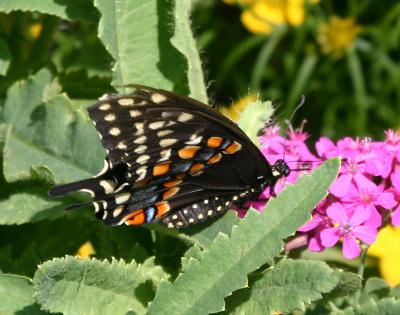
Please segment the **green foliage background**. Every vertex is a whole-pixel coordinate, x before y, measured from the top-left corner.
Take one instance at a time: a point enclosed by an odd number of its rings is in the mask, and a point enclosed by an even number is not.
[[[224,104],[251,91],[260,90],[262,95],[283,101],[282,116],[291,111],[301,93],[308,94],[308,104],[298,116],[310,118],[310,127],[315,135],[324,132],[337,137],[346,134],[376,134],[380,127],[396,126],[398,117],[393,107],[400,94],[393,80],[398,79],[394,54],[398,51],[392,40],[398,32],[400,21],[384,12],[399,12],[399,4],[377,9],[368,40],[376,46],[381,41],[388,41],[377,50],[351,49],[343,60],[335,60],[319,54],[316,47],[309,49],[313,42],[313,23],[294,29],[286,29],[276,41],[271,58],[262,57],[265,73],[253,67],[260,64],[259,54],[271,43],[272,37],[250,35],[238,20],[239,10],[217,1],[161,0],[110,1],[106,0],[5,0],[0,3],[0,314],[204,314],[220,312],[230,314],[271,314],[277,311],[290,312],[296,310],[311,314],[331,313],[360,314],[398,314],[398,289],[390,289],[378,278],[370,278],[361,291],[361,279],[352,273],[334,268],[322,261],[288,259],[282,251],[284,241],[310,218],[310,212],[325,195],[328,187],[337,174],[339,160],[329,160],[311,175],[303,176],[297,185],[288,187],[279,197],[270,201],[262,214],[251,209],[243,221],[231,212],[220,219],[179,233],[155,224],[136,228],[127,227],[109,228],[93,218],[91,207],[75,212],[64,212],[64,206],[87,198],[79,194],[61,199],[50,199],[46,192],[53,184],[81,179],[95,174],[101,167],[105,153],[84,109],[104,93],[112,91],[126,92],[123,84],[140,83],[188,95],[208,103],[208,95],[217,94],[216,103]],[[253,139],[271,111],[271,103],[258,101],[248,107],[239,124]],[[349,10],[367,18],[374,5],[358,5],[351,1],[348,7],[336,7],[329,1],[314,12],[319,19],[336,11]],[[73,257],[78,249],[89,239],[97,252],[92,260]],[[359,123],[353,124],[354,110],[364,113]],[[353,77],[354,69],[361,70],[362,82]],[[373,110],[379,102],[380,106],[372,125]],[[371,63],[368,58],[379,58],[383,62]],[[353,84],[344,84],[343,77],[348,78]],[[324,118],[313,121],[315,115]]]

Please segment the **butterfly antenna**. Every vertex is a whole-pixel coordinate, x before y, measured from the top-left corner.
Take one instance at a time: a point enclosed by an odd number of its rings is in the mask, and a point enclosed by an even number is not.
[[[283,160],[285,160],[286,149],[287,137],[288,131],[291,125],[292,120],[297,111],[304,105],[305,101],[305,95],[302,95],[299,103],[295,108],[290,116],[288,120],[285,121],[287,125],[286,134],[284,140],[284,147]]]

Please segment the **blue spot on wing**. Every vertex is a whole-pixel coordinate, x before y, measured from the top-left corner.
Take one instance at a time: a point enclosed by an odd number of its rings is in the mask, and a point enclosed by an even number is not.
[[[146,209],[146,223],[147,223],[151,222],[154,218],[156,213],[156,209],[153,207],[148,207],[150,208]]]

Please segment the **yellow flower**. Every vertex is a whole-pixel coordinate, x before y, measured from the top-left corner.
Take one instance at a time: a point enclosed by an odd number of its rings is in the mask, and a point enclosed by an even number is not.
[[[222,107],[220,108],[220,112],[231,119],[231,120],[236,121],[239,119],[241,114],[246,106],[253,102],[258,98],[253,93],[242,98],[241,99],[234,103],[229,107]]]
[[[356,24],[353,18],[341,18],[336,16],[332,16],[327,23],[325,23],[320,26],[318,40],[321,46],[323,52],[327,54],[332,53],[338,58],[342,57],[345,49],[353,44],[354,38],[358,35],[361,30],[360,26]]]
[[[379,258],[379,267],[381,275],[389,285],[394,286],[400,283],[400,229],[392,226],[387,226],[378,233],[377,241],[369,248],[368,253],[370,255]]]
[[[96,254],[96,253],[92,244],[90,241],[88,241],[83,244],[82,244],[78,250],[75,255],[81,258],[91,258],[89,257]]]
[[[223,1],[229,4],[239,4],[246,7],[241,16],[241,20],[244,25],[250,32],[260,34],[268,34],[272,32],[274,27],[277,26],[287,24],[294,26],[300,25],[304,22],[305,12],[305,4],[307,1],[314,4],[319,2],[319,0],[235,0],[225,0]]]
[[[38,22],[31,24],[29,28],[29,33],[31,37],[35,39],[39,37],[42,31],[43,26],[42,25],[41,23],[36,23]]]

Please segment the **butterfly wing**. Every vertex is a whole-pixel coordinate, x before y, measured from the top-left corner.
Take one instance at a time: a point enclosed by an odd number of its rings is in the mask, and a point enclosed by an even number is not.
[[[201,221],[210,210],[220,207],[224,209],[234,201],[237,205],[243,198],[235,197],[251,189],[259,191],[259,175],[272,176],[271,168],[259,151],[244,133],[232,122],[208,106],[190,98],[179,96],[165,91],[139,86],[134,93],[127,95],[112,94],[102,98],[93,106],[87,110],[98,131],[103,145],[108,151],[104,169],[94,178],[53,188],[50,192],[54,197],[78,190],[89,192],[93,198],[97,216],[110,225],[125,223],[130,224],[139,224],[159,220],[168,225],[180,227]],[[214,198],[211,206],[192,207],[208,198]],[[172,219],[180,215],[181,221]],[[195,209],[204,209],[198,214]],[[185,212],[192,215],[185,218]]]

